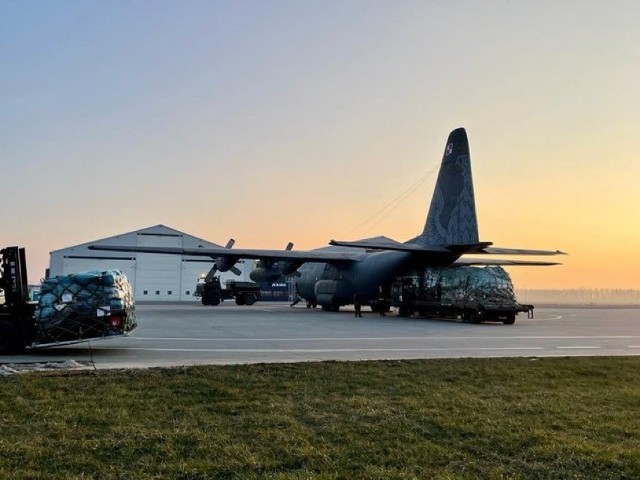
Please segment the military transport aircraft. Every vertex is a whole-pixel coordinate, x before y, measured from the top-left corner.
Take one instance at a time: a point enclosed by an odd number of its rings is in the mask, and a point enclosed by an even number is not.
[[[378,237],[355,241],[329,241],[331,246],[309,251],[294,251],[289,244],[285,250],[234,249],[232,240],[225,248],[186,248],[94,245],[89,249],[211,257],[215,262],[211,273],[228,271],[239,272],[235,265],[239,259],[258,259],[249,277],[256,282],[272,282],[284,276],[296,275],[298,293],[310,305],[321,305],[324,310],[337,311],[341,305],[353,304],[353,297],[356,292],[367,302],[377,300],[380,289],[387,289],[395,277],[429,267],[453,267],[465,265],[527,265],[546,266],[559,264],[551,262],[472,258],[462,258],[463,255],[556,255],[564,253],[559,251],[494,248],[491,242],[480,242],[479,238],[467,135],[463,128],[458,128],[449,134],[425,226],[421,234],[405,242],[399,242],[386,237]]]

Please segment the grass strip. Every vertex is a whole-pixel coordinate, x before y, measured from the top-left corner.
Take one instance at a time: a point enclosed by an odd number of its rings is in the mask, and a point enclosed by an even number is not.
[[[534,479],[567,478],[640,478],[640,357],[427,360],[243,365],[121,371],[36,373],[0,378],[0,478],[96,478],[250,479],[255,478],[297,479],[518,478]]]

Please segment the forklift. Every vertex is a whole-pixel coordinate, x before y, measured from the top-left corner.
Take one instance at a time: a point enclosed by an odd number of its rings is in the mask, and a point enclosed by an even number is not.
[[[4,294],[4,299],[0,298],[0,354],[18,353],[34,340],[36,335],[36,327],[34,315],[37,303],[29,301],[25,248],[8,247],[0,250],[0,288]]]

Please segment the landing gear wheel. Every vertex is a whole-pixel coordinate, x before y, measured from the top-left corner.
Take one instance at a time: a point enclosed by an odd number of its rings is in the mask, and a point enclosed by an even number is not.
[[[340,309],[340,305],[322,305],[322,311],[331,312],[339,312]]]

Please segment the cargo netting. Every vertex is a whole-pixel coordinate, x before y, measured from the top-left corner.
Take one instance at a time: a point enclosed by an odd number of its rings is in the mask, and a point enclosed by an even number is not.
[[[516,305],[517,303],[512,282],[507,272],[502,267],[486,267],[482,268],[468,266],[452,268],[425,268],[423,279],[423,290],[425,299],[456,304],[469,304],[479,302],[486,306],[493,304],[503,306]],[[419,278],[414,276],[415,288],[419,288]]]
[[[136,328],[135,308],[132,288],[126,276],[117,269],[107,271],[96,271],[60,276],[45,280],[41,286],[38,307],[36,311],[37,333],[37,343],[42,344],[83,340],[127,333]]]

